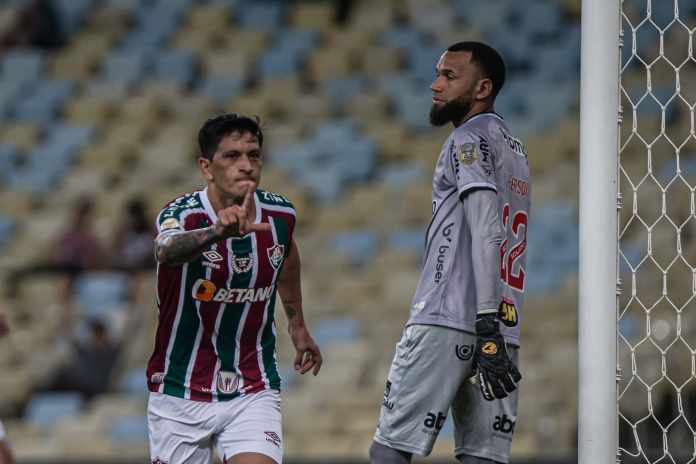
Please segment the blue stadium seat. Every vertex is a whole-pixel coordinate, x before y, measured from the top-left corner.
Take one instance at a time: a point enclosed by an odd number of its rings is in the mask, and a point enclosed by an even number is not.
[[[354,266],[361,266],[366,264],[376,255],[379,239],[376,233],[370,230],[357,230],[353,231],[340,233],[333,238],[332,245],[337,251],[348,256]]]
[[[426,85],[431,83],[435,76],[435,66],[442,53],[443,48],[439,46],[417,46],[407,50],[408,54],[409,68],[416,79],[427,89]]]
[[[345,317],[326,319],[322,319],[313,325],[312,334],[316,342],[320,346],[327,346],[331,344],[340,344],[357,340],[360,335],[360,322],[352,317],[347,316]]]
[[[129,443],[142,443],[148,435],[148,428],[147,417],[143,415],[129,415],[114,418],[110,426],[110,436],[113,443],[117,445],[126,445]]]
[[[4,81],[18,81],[37,80],[42,76],[45,66],[44,57],[42,53],[38,51],[20,50],[12,50],[3,55],[1,67],[1,76]]]
[[[425,91],[404,93],[394,97],[398,116],[406,124],[412,129],[417,130],[421,130],[429,128],[428,114],[432,103],[431,95]]]
[[[8,243],[14,234],[16,226],[16,223],[14,219],[10,217],[0,215],[0,250],[2,250]]]
[[[409,73],[394,73],[384,74],[376,77],[376,85],[379,92],[388,96],[393,100],[406,93],[422,93],[429,94],[429,88],[423,88],[420,82]]]
[[[19,152],[17,148],[14,144],[4,143],[0,143],[0,182],[4,182],[9,181],[14,173],[19,159]]]
[[[152,54],[148,51],[142,50],[138,52],[119,52],[108,55],[104,60],[102,66],[102,77],[106,80],[124,82],[129,84],[139,80],[148,72],[152,64]]]
[[[118,391],[134,396],[147,396],[146,368],[142,367],[143,368],[133,368],[126,371],[121,377],[118,384]]]
[[[204,95],[221,102],[227,101],[229,98],[240,95],[244,87],[244,82],[241,78],[230,77],[228,78],[205,78],[199,81],[199,87],[197,88],[197,92]]]
[[[33,94],[28,97],[17,102],[15,110],[15,116],[18,120],[38,122],[44,124],[50,123],[55,119],[62,108],[65,101],[73,91],[75,87],[73,81],[49,80],[44,80],[38,82]]]
[[[35,394],[31,399],[27,407],[26,414],[26,420],[30,423],[36,426],[48,428],[54,427],[60,420],[77,416],[81,409],[83,403],[81,395],[77,393],[66,392],[68,393],[47,393]]]
[[[412,162],[406,164],[400,163],[396,163],[380,167],[380,181],[385,184],[397,187],[399,187],[417,182],[424,177],[425,173],[421,163],[417,162]]]
[[[360,77],[350,77],[346,78],[329,79],[321,81],[322,93],[330,98],[335,106],[339,108],[352,98],[365,90],[366,86],[365,78]]]
[[[304,62],[304,57],[305,53],[301,50],[285,49],[279,49],[271,48],[261,56],[258,63],[258,67],[260,74],[266,78],[273,78],[284,77],[295,74],[300,68]]]
[[[319,45],[320,38],[320,34],[317,30],[301,29],[291,29],[285,28],[276,32],[273,41],[276,46],[271,49],[281,49],[290,52],[300,52],[301,56],[305,57],[308,53]]]
[[[128,278],[126,274],[118,272],[90,272],[80,276],[76,282],[75,287],[76,300],[83,311],[91,315],[98,315],[101,313],[122,307],[126,300],[128,291]]]
[[[399,27],[394,27],[382,33],[379,38],[379,42],[383,45],[410,50],[418,47],[425,43],[425,37],[423,33],[414,27],[410,26],[401,26]]]
[[[157,55],[155,61],[155,72],[157,77],[164,81],[174,81],[182,86],[186,86],[192,82],[195,74],[195,60],[193,55],[190,51],[182,50],[168,50]]]
[[[345,187],[342,181],[342,173],[337,169],[330,166],[320,168],[315,168],[309,171],[304,172],[300,174],[299,183],[307,189],[312,197],[321,204],[327,204],[333,202],[338,199],[343,192]]]
[[[424,248],[425,240],[425,230],[420,228],[413,228],[411,229],[403,229],[393,232],[388,238],[388,244],[389,248],[395,251],[405,251],[422,253]]]
[[[352,142],[348,141],[342,144],[334,145],[333,158],[330,162],[333,167],[343,174],[341,176],[344,182],[365,182],[370,178],[375,170],[377,162],[376,145],[373,140],[366,138],[356,138]]]
[[[244,2],[243,6],[235,9],[236,20],[240,26],[248,29],[272,32],[276,31],[284,22],[286,14],[286,5],[282,2]]]
[[[93,0],[54,0],[54,4],[56,8],[56,12],[63,30],[69,35],[77,31],[88,10],[93,4]]]

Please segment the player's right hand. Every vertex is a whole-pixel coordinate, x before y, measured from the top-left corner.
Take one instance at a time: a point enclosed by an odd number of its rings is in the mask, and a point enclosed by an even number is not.
[[[221,238],[236,237],[240,237],[252,232],[263,232],[272,230],[270,223],[255,223],[252,214],[252,202],[251,197],[254,191],[251,187],[247,192],[241,206],[237,205],[221,209],[218,213],[218,219],[215,225],[215,231]]]
[[[517,368],[508,355],[504,339],[499,330],[497,314],[485,314],[477,317],[476,323],[477,337],[477,343],[475,355],[475,367],[477,371],[478,383],[484,398],[490,401],[496,398],[503,398],[515,390],[522,377]]]

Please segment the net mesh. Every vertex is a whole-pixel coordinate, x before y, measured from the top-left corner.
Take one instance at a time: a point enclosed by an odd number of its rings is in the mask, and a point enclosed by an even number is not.
[[[693,52],[696,41],[696,0],[623,0],[622,5],[621,96],[621,119],[619,157],[620,206],[619,211],[619,333],[618,337],[619,375],[618,404],[620,461],[626,463],[696,463],[696,243],[696,134],[694,124],[696,100],[696,57]]]

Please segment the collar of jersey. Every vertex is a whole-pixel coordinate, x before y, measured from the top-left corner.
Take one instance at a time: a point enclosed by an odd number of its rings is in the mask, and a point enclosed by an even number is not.
[[[504,121],[503,117],[497,113],[493,111],[484,111],[471,116],[460,124],[459,128],[460,127],[467,123],[472,121],[480,116],[490,115],[498,118],[502,121]]]
[[[200,193],[201,201],[203,205],[206,212],[211,219],[213,223],[217,222],[218,217],[212,206],[208,197],[208,187],[205,187]],[[254,192],[253,198],[255,203],[256,214],[255,223],[261,223],[261,208],[260,204],[258,200],[258,193]]]

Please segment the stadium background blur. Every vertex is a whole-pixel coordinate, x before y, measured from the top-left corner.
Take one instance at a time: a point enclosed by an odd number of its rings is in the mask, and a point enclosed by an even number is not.
[[[195,161],[197,129],[207,117],[226,110],[259,115],[265,127],[267,157],[261,186],[288,196],[299,210],[298,241],[302,249],[305,313],[326,360],[318,378],[301,378],[293,374],[283,312],[279,311],[279,353],[284,381],[285,453],[290,460],[365,460],[384,389],[384,379],[417,282],[424,230],[430,215],[430,184],[434,161],[450,128],[432,129],[427,122],[434,65],[444,47],[459,40],[483,40],[499,48],[508,65],[508,79],[495,107],[526,145],[533,178],[533,209],[528,248],[527,299],[524,307],[521,398],[513,445],[515,462],[537,457],[571,461],[576,450],[576,324],[578,116],[580,22],[579,0],[341,0],[331,1],[211,0],[3,0],[0,6],[0,281],[13,332],[0,343],[0,414],[19,462],[142,462],[147,455],[145,364],[151,351],[156,320],[151,240],[154,215],[170,198],[203,185]],[[448,419],[434,455],[451,460],[452,428]],[[653,55],[660,44],[650,23],[637,48]],[[688,113],[675,108],[668,113],[673,127],[688,127]],[[638,90],[645,87],[645,77],[637,66],[624,79]],[[687,50],[688,33],[665,42],[666,50]],[[623,330],[640,330],[640,313],[621,320]],[[653,14],[671,15],[672,2],[653,2]],[[694,28],[696,6],[683,5],[682,14]],[[659,115],[645,117],[640,123],[659,128]],[[648,196],[641,203],[658,209],[658,199]],[[645,148],[626,151],[640,159]],[[681,82],[696,82],[696,71]],[[633,1],[637,15],[645,2]],[[696,174],[696,160],[686,167]]]

